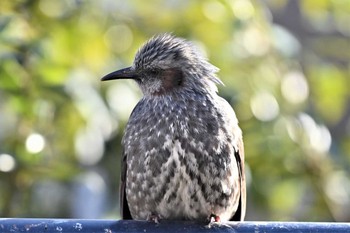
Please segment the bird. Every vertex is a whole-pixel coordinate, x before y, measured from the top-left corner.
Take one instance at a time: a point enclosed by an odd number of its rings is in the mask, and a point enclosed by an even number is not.
[[[211,64],[208,60],[192,42],[169,33],[164,33],[153,36],[138,50],[131,66],[107,74],[100,80],[129,79],[134,80],[138,85],[143,95],[132,111],[125,129],[122,141],[122,157],[120,191],[120,205],[122,219],[149,220],[156,222],[160,220],[184,220],[217,222],[226,221],[244,221],[246,209],[246,185],[244,167],[244,151],[242,135],[235,112],[228,102],[218,95],[217,84],[224,84],[217,76],[218,68]]]

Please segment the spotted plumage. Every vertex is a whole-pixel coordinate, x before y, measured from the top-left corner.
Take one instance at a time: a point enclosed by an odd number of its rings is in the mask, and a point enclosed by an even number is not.
[[[205,221],[213,216],[217,219],[242,221],[245,215],[246,199],[244,167],[244,156],[242,136],[234,111],[226,101],[217,95],[216,85],[221,83],[216,74],[217,68],[210,64],[197,50],[192,43],[168,34],[163,34],[152,38],[138,51],[132,66],[107,75],[101,80],[120,79],[133,79],[137,82],[143,93],[143,97],[135,107],[127,124],[122,142],[123,148],[123,154],[121,188],[121,214],[124,219],[134,219],[143,220],[155,217],[162,219],[191,220]]]

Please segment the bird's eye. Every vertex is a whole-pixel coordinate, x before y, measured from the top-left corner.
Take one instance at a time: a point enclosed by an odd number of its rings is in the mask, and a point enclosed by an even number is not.
[[[159,74],[159,70],[157,69],[151,69],[149,72],[150,75],[154,76]]]

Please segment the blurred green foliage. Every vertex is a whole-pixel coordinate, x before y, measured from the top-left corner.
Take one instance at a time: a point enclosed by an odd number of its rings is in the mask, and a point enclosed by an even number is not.
[[[194,41],[220,70],[219,75],[226,86],[219,86],[220,94],[234,106],[244,133],[248,182],[248,201],[247,220],[350,221],[350,34],[350,2],[333,0],[268,0],[264,1],[242,0],[166,1],[60,0],[2,0],[0,4],[0,217],[43,217],[118,218],[118,186],[122,133],[129,115],[141,95],[135,83],[124,81],[101,84],[99,78],[110,71],[130,65],[139,46],[155,33],[169,32]]]

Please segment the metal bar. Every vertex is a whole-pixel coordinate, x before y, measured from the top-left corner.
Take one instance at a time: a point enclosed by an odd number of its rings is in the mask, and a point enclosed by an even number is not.
[[[297,232],[301,233],[312,232],[324,233],[335,232],[350,232],[350,223],[310,222],[226,222],[219,224],[214,224],[209,227],[207,223],[184,221],[162,221],[158,224],[152,222],[142,221],[120,220],[98,220],[76,219],[44,219],[22,218],[0,218],[0,233],[11,232],[54,232],[58,233],[75,232],[83,233],[92,232],[112,233],[115,232],[140,232],[144,233],[156,232],[171,233],[178,232],[183,233],[206,232],[230,232],[234,233],[253,232],[257,232],[261,233],[266,232],[276,233],[285,232]]]

